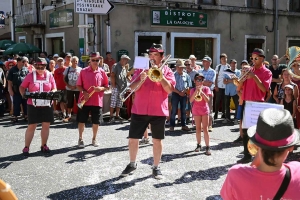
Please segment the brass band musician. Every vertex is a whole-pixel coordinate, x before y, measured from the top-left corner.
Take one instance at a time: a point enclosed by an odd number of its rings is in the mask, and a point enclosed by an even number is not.
[[[84,148],[83,135],[84,128],[87,121],[89,117],[89,113],[91,113],[92,127],[93,132],[92,145],[96,147],[99,145],[96,139],[97,134],[99,125],[102,118],[102,112],[104,91],[108,89],[108,78],[104,70],[99,67],[99,62],[101,57],[99,53],[90,53],[90,65],[82,70],[81,71],[77,81],[77,87],[80,92],[79,103],[83,104],[82,108],[78,110],[77,118],[79,135],[78,147]]]

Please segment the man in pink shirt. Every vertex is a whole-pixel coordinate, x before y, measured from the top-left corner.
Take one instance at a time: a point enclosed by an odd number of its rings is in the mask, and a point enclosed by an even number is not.
[[[90,65],[82,70],[81,71],[76,84],[79,91],[80,91],[79,102],[85,101],[85,102],[82,108],[78,110],[77,118],[79,134],[78,146],[81,148],[84,148],[84,143],[82,138],[85,125],[88,119],[90,113],[91,113],[93,136],[92,141],[92,145],[96,147],[99,145],[96,139],[97,134],[100,121],[102,117],[102,112],[104,91],[108,89],[108,78],[104,70],[99,67],[100,55],[98,52],[90,54]],[[94,92],[90,97],[88,95]]]
[[[139,146],[139,138],[141,140],[147,127],[150,123],[151,126],[153,142],[153,154],[154,162],[152,174],[157,179],[163,178],[159,166],[158,166],[160,162],[162,153],[162,139],[164,139],[165,131],[165,122],[166,118],[169,114],[168,107],[168,94],[172,92],[175,86],[175,78],[171,69],[167,65],[162,67],[163,79],[159,82],[153,82],[148,78],[146,73],[144,71],[131,85],[131,89],[134,89],[139,86],[136,90],[131,113],[131,121],[129,133],[129,148],[130,162],[120,176],[126,176],[133,173],[133,171],[137,169],[136,158]],[[153,44],[149,50],[149,58],[154,61],[154,62],[157,67],[161,67],[164,52],[162,44]],[[132,79],[133,81],[142,71],[137,69]]]
[[[288,110],[270,108],[262,111],[259,115],[257,125],[253,126],[248,129],[248,134],[251,141],[255,146],[253,146],[257,151],[255,158],[251,165],[252,166],[239,164],[234,166],[229,170],[226,178],[220,193],[223,200],[255,200],[266,200],[270,199],[279,200],[279,199],[292,200],[299,199],[300,183],[300,162],[294,162],[284,163],[289,153],[293,151],[294,146],[299,142],[299,131],[294,128],[293,119]]]
[[[242,97],[245,105],[245,101],[265,102],[264,101],[264,100],[266,93],[269,89],[271,84],[272,78],[272,74],[270,70],[266,68],[264,64],[263,63],[265,58],[264,51],[261,49],[255,48],[252,54],[251,60],[253,61],[253,66],[250,71],[248,75],[248,77],[244,82],[240,83],[243,84],[243,90]],[[243,129],[243,133],[244,157],[236,162],[239,163],[246,163],[251,162],[251,158],[252,158],[248,151],[247,144],[249,139],[247,135],[247,129]],[[245,116],[248,113],[244,113]]]

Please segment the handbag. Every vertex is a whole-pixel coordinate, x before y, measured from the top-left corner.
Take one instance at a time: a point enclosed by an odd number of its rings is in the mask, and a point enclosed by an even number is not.
[[[280,200],[286,191],[290,182],[291,177],[290,170],[288,167],[285,167],[286,169],[285,177],[284,178],[279,189],[278,190],[274,198],[272,199],[275,200]]]

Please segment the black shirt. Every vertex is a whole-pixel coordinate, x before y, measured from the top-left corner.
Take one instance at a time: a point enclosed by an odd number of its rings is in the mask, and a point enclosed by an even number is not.
[[[280,64],[276,70],[275,70],[271,64],[269,67],[269,69],[272,73],[272,78],[274,78],[278,79],[279,77],[279,75],[281,75],[283,69],[287,68],[288,67],[284,64]],[[274,91],[274,90],[277,84],[277,82],[271,82],[271,91],[273,95]]]
[[[26,76],[29,72],[27,68],[23,66],[20,71],[16,65],[9,70],[7,78],[8,81],[12,81],[12,88],[14,92],[15,93],[19,93],[19,87],[25,78]]]

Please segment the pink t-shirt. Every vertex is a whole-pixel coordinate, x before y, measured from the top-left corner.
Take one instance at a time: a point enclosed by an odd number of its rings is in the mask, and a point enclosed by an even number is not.
[[[28,88],[28,91],[31,92],[40,92],[40,84],[38,83],[34,83],[33,77],[33,73],[34,72],[30,73],[26,76],[21,85],[21,87],[22,87],[26,89]],[[47,83],[43,83],[43,92],[49,92],[56,88],[56,86],[55,81],[53,76],[51,72],[46,71],[43,75],[38,75],[40,74],[36,73],[36,79],[39,80],[46,80],[46,73],[49,73],[49,82]],[[27,101],[27,104],[32,105],[33,105],[32,99],[30,97]]]
[[[224,200],[269,200],[273,199],[279,188],[284,178],[286,170],[284,166],[278,171],[269,173],[259,171],[258,169],[245,165],[239,164],[234,166],[229,170],[225,181],[223,185],[220,193],[223,199]],[[284,165],[290,168],[291,174],[291,179],[288,187],[285,193],[282,198],[284,200],[296,200],[300,199],[300,162],[289,162]]]
[[[143,84],[141,86],[135,93],[135,97],[132,108],[131,112],[135,114],[141,115],[158,116],[167,116],[169,115],[168,106],[168,94],[163,88],[159,82],[152,82],[148,77]],[[174,74],[168,66],[164,66],[163,69],[163,73],[165,78],[169,81],[173,88],[174,88],[176,83],[175,80]],[[141,73],[142,70],[136,70],[132,80]],[[136,81],[140,81],[139,77]]]
[[[202,98],[202,100],[200,101],[193,101],[192,106],[192,110],[193,116],[199,116],[208,115],[210,111],[209,110],[209,106],[207,102]],[[210,88],[206,86],[202,86],[202,92],[208,96],[210,97],[212,94]],[[195,88],[191,89],[191,97],[194,94],[195,90]]]
[[[243,87],[244,89],[242,94],[243,96],[243,100],[246,101],[251,101],[264,102],[265,94],[267,93],[262,92],[258,87],[254,80],[255,79],[248,79],[244,82]],[[259,78],[267,90],[269,90],[271,84],[272,78],[272,72],[263,65],[261,68],[257,69],[251,68],[252,72]]]
[[[78,77],[77,83],[76,85],[80,86],[89,93],[93,90],[92,89],[88,90],[91,86],[102,87],[108,87],[108,78],[104,70],[98,67],[98,69],[94,71],[92,70],[91,66],[89,66],[81,70],[80,74]],[[84,105],[89,106],[96,106],[103,107],[103,101],[104,91],[100,91],[102,92],[95,92],[90,98]],[[80,100],[84,93],[80,93],[80,96],[78,101],[81,102]]]

